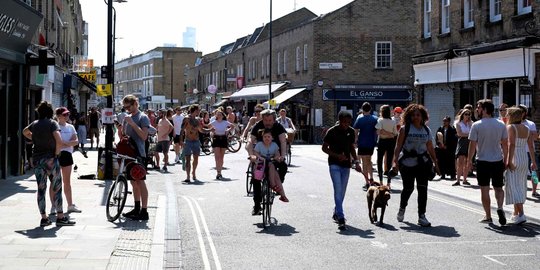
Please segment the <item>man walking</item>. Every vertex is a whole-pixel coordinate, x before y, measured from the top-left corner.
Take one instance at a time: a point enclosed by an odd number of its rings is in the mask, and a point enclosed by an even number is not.
[[[360,157],[362,163],[362,167],[364,174],[370,179],[366,179],[366,183],[363,188],[366,192],[370,185],[374,184],[373,177],[373,173],[371,157],[373,155],[377,140],[377,131],[375,127],[377,123],[377,117],[371,115],[372,108],[369,102],[364,102],[361,108],[362,112],[357,118],[353,126],[355,130],[357,140],[358,154]]]
[[[477,102],[476,112],[480,119],[473,124],[470,131],[469,138],[470,142],[468,152],[468,167],[472,169],[472,161],[475,151],[477,152],[477,177],[481,192],[481,200],[485,213],[485,217],[479,221],[485,223],[492,223],[490,204],[490,181],[494,190],[498,208],[497,212],[500,224],[505,226],[506,222],[505,214],[503,208],[504,196],[503,183],[503,176],[507,161],[504,159],[508,157],[508,147],[507,143],[508,137],[507,131],[504,123],[497,119],[493,118],[494,106],[491,100],[484,99]]]
[[[180,144],[183,148],[183,152],[182,152],[185,157],[185,166],[187,175],[184,181],[186,183],[190,183],[190,171],[192,174],[192,179],[197,182],[196,174],[196,170],[198,163],[198,158],[200,154],[201,147],[199,138],[199,134],[203,132],[208,132],[211,130],[203,128],[198,117],[200,110],[199,105],[195,104],[190,106],[189,111],[189,116],[183,119],[183,128],[181,131]],[[191,164],[191,158],[193,155],[193,161]]]
[[[100,113],[97,111],[95,107],[92,107],[88,117],[89,118],[87,122],[89,125],[89,133],[91,145],[91,149],[93,149],[94,137],[96,138],[96,148],[99,147],[99,138],[100,134],[99,125],[99,121],[101,117]]]
[[[179,106],[175,108],[175,115],[171,118],[173,119],[174,133],[173,141],[175,154],[176,154],[175,163],[180,163],[180,148],[181,150],[180,143],[180,136],[184,117],[180,106]]]

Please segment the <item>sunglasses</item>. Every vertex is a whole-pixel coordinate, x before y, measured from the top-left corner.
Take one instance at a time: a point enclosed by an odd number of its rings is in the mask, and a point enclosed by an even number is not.
[[[134,105],[132,104],[128,105],[124,105],[123,107],[124,109],[128,109],[132,107]]]

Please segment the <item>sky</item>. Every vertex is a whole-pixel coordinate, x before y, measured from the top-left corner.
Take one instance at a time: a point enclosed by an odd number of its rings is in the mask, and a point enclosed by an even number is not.
[[[218,51],[221,46],[233,42],[238,38],[252,33],[254,29],[268,23],[270,18],[270,1],[266,0],[128,0],[124,3],[113,3],[116,10],[116,61],[147,52],[165,44],[176,44],[178,48],[182,46],[182,34],[186,31],[186,27],[196,27],[196,50],[206,54]],[[89,58],[94,60],[94,66],[106,65],[107,59],[107,5],[101,0],[80,0],[83,18],[89,24]],[[274,20],[294,11],[296,2],[296,9],[306,8],[318,15],[329,13],[353,1],[354,0],[272,0],[272,16]]]

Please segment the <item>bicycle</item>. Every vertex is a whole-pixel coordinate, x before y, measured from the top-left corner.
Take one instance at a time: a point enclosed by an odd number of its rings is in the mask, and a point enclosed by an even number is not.
[[[289,166],[291,165],[292,152],[291,151],[291,145],[288,141],[287,143],[287,146],[285,158],[285,161],[288,167]]]
[[[227,137],[228,142],[228,146],[227,148],[229,152],[234,153],[238,152],[240,149],[242,145],[242,140],[241,140],[239,135],[233,134],[229,134]]]
[[[130,161],[128,163],[135,162],[135,165],[139,165],[140,167],[144,167],[137,160],[137,159],[129,156],[120,154],[116,154],[116,158],[121,160],[119,168],[118,174],[110,189],[107,197],[106,206],[106,213],[108,221],[113,222],[119,218],[125,205],[128,193],[127,176],[124,170],[127,165],[125,161],[126,160]]]
[[[211,136],[204,137],[201,144],[201,153],[202,151],[205,155],[209,155],[213,153],[212,143],[212,139]]]
[[[254,164],[250,161],[248,165],[248,167],[246,171],[246,188],[247,196],[250,196],[251,192],[252,194],[253,184],[252,182],[253,178],[253,174]],[[249,161],[249,158],[248,159]]]
[[[263,228],[268,228],[271,224],[271,215],[272,207],[275,196],[274,192],[270,186],[270,182],[268,170],[269,166],[267,165],[274,159],[265,159],[266,167],[265,165],[264,176],[262,182],[262,212]]]

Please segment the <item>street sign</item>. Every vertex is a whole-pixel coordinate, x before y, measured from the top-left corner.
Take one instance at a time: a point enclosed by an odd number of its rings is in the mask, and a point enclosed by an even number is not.
[[[111,84],[101,84],[97,85],[97,95],[100,96],[108,96],[112,95],[112,91]]]
[[[270,99],[268,102],[270,106],[275,107],[276,105],[276,100],[274,99]]]
[[[79,72],[78,75],[88,81],[92,83],[95,83],[96,81],[96,70],[94,70],[90,72]]]
[[[102,123],[105,124],[113,124],[114,122],[114,116],[113,108],[104,108],[102,112]]]

